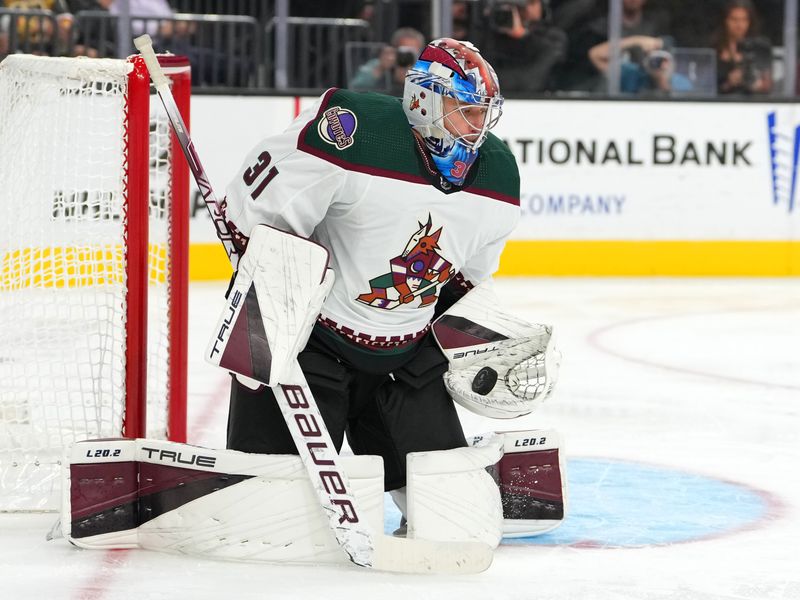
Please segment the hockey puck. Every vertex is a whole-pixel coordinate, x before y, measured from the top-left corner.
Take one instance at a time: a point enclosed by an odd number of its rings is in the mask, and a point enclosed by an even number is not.
[[[484,396],[490,393],[495,386],[498,376],[497,372],[490,367],[484,367],[478,371],[473,380],[471,388],[473,392]]]

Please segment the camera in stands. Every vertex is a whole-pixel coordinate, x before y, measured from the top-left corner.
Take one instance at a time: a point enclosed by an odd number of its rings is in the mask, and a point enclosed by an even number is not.
[[[418,53],[417,49],[406,46],[401,46],[397,48],[396,61],[397,66],[404,67],[411,67],[416,61]]]
[[[758,37],[746,38],[737,44],[737,50],[742,56],[742,68],[744,85],[750,87],[764,75],[771,70],[772,58],[772,53],[771,46],[768,40]]]
[[[491,7],[490,16],[490,24],[495,28],[509,29],[513,27],[514,17],[514,11],[524,9],[528,0],[506,0],[506,1],[494,3]]]
[[[656,50],[649,53],[646,57],[644,65],[648,71],[654,71],[662,68],[666,62],[670,62],[674,64],[674,60],[672,54],[664,50]]]

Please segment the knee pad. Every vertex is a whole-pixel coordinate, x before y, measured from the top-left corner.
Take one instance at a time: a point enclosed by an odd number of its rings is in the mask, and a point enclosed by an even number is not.
[[[475,446],[439,451],[409,453],[407,461],[407,503],[408,537],[444,541],[481,541],[494,548],[498,545],[502,536],[502,522],[503,516],[499,490],[492,476],[486,469],[501,461],[503,441],[498,435],[483,440]]]

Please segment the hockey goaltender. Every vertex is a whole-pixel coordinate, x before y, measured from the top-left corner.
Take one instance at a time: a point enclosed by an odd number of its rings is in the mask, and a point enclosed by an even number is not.
[[[104,440],[75,443],[65,472],[64,535],[77,546],[98,548],[138,547],[226,559],[296,563],[347,563],[397,571],[472,572],[486,568],[502,536],[534,536],[558,526],[565,516],[565,481],[557,431],[502,431],[466,440],[453,402],[489,418],[510,419],[527,414],[552,393],[560,360],[549,325],[531,324],[501,310],[491,284],[504,244],[519,220],[519,173],[512,152],[490,131],[501,116],[503,101],[494,70],[471,43],[445,38],[428,43],[407,75],[403,99],[331,88],[281,134],[263,140],[251,151],[225,193],[224,215],[241,258],[206,358],[232,373],[227,451],[152,440]],[[383,536],[383,491],[389,491],[405,518],[394,536]],[[346,437],[355,456],[337,456]]]

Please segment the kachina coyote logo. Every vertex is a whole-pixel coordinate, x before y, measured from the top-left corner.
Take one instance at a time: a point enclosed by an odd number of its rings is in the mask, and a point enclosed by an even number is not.
[[[779,120],[777,111],[770,111],[767,116],[771,172],[772,194],[773,204],[777,206],[782,204],[787,207],[788,212],[792,212],[796,204],[796,195],[798,172],[798,163],[800,159],[800,126],[785,126],[786,117]]]
[[[391,310],[402,304],[409,304],[419,298],[418,307],[427,306],[436,301],[438,297],[436,293],[438,286],[447,282],[452,277],[452,264],[440,255],[438,243],[443,228],[431,233],[432,221],[429,214],[427,223],[419,222],[419,228],[410,238],[403,252],[389,261],[390,271],[369,281],[370,292],[359,295],[357,301],[382,309]]]

